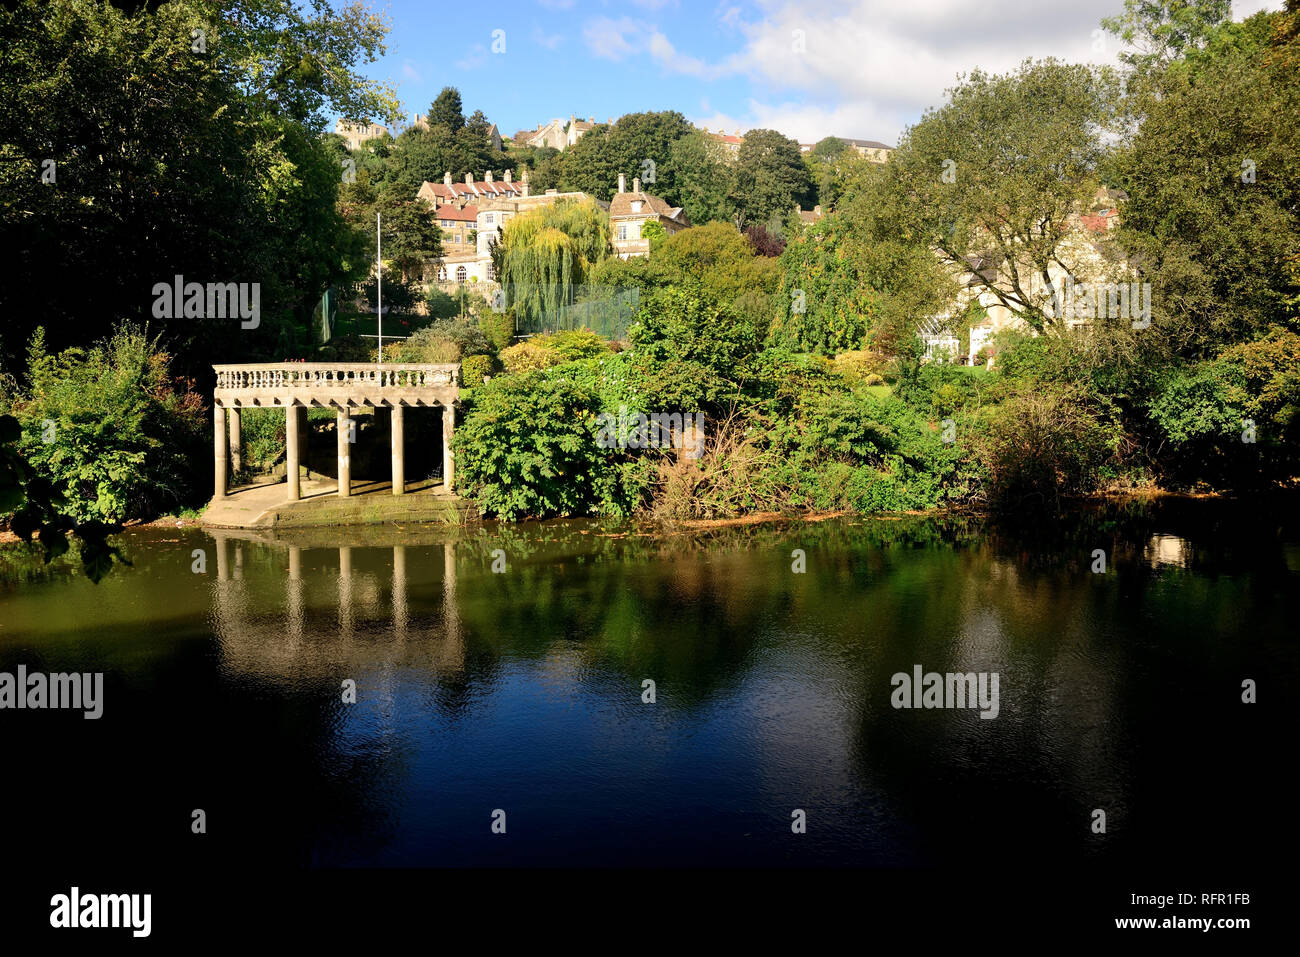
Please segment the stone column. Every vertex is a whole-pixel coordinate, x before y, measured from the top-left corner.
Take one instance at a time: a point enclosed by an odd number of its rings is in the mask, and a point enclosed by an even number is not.
[[[232,406],[228,411],[230,459],[230,466],[232,475],[242,471],[242,453],[241,408]]]
[[[404,466],[404,416],[403,407],[399,404],[394,404],[390,411],[391,453],[391,476],[392,492],[395,496],[404,494],[405,477]]]
[[[342,407],[337,410],[336,417],[338,472],[338,497],[350,497],[350,445],[348,441],[350,416],[348,407]]]
[[[309,455],[309,444],[310,426],[308,406],[296,406],[299,423],[299,458],[300,464],[306,467],[310,478]]]
[[[454,466],[451,445],[454,432],[454,406],[450,405],[443,405],[442,424],[444,491],[452,493],[454,485]]]
[[[300,456],[301,452],[299,407],[290,405],[286,407],[286,477],[288,485],[287,501],[298,501],[301,497],[300,474]]]
[[[219,406],[214,403],[213,409],[214,423],[214,497],[220,499],[226,497],[227,489],[228,454],[227,439],[226,416],[224,407]]]

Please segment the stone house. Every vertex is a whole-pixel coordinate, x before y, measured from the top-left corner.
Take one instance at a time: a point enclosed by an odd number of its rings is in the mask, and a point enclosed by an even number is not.
[[[642,229],[646,222],[658,222],[670,235],[691,226],[681,207],[671,207],[661,198],[642,191],[639,178],[634,178],[632,191],[627,191],[625,175],[619,174],[618,191],[611,200],[609,208],[611,239],[616,254],[623,260],[637,256],[650,256],[649,238],[643,238]]]
[[[586,133],[597,125],[593,116],[585,120],[579,120],[572,113],[567,123],[558,118],[541,125],[535,130],[521,130],[516,132],[513,142],[515,146],[549,147],[561,151],[574,144]]]
[[[366,124],[350,120],[338,119],[334,132],[339,135],[344,137],[350,150],[357,150],[365,140],[382,137],[388,133],[387,127],[374,123]]]

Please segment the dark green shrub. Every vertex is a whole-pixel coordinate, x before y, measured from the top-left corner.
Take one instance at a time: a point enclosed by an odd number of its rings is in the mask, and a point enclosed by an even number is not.
[[[149,517],[205,499],[199,472],[209,466],[211,421],[200,396],[170,373],[170,356],[140,330],[124,326],[88,350],[69,349],[55,356],[45,352],[43,334],[39,329],[28,352],[28,388],[15,399],[13,410],[23,429],[21,450],[37,473],[47,478],[66,499],[65,513],[79,521],[119,522]]]

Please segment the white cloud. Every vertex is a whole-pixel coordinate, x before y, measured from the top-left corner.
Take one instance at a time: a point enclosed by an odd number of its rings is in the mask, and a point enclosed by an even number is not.
[[[636,52],[636,47],[629,37],[641,32],[641,26],[637,21],[626,17],[616,20],[606,17],[599,17],[588,22],[583,29],[584,40],[592,53],[599,57],[616,61]]]
[[[454,62],[457,68],[463,70],[471,70],[482,66],[487,58],[487,47],[480,42],[469,46],[466,56]]]
[[[858,139],[880,139],[892,146],[896,138],[879,132],[889,128],[893,120],[881,114],[869,104],[852,103],[829,107],[811,107],[804,102],[764,103],[752,99],[747,102],[748,111],[742,117],[717,111],[687,118],[698,127],[708,127],[711,131],[744,134],[749,130],[759,128],[774,129],[802,143],[813,143],[829,135]]]
[[[407,80],[420,84],[424,82],[422,75],[410,61],[404,61],[402,67],[402,75]]]
[[[563,44],[565,38],[561,33],[551,34],[545,33],[539,25],[534,24],[532,34],[532,38],[533,42],[550,50],[554,50]]]
[[[740,50],[709,62],[681,52],[657,29],[635,21],[601,19],[600,35],[604,55],[614,60],[644,52],[666,71],[708,80],[730,76],[746,76],[755,86],[747,117],[726,117],[725,128],[769,126],[808,140],[836,131],[842,135],[892,141],[928,107],[943,103],[945,91],[975,67],[997,74],[1013,70],[1023,59],[1053,57],[1075,62],[1114,63],[1121,46],[1116,38],[1100,31],[1099,19],[1121,12],[1121,0],[1080,0],[1047,8],[1038,0],[779,0],[760,0],[762,19],[747,20],[739,8],[721,3],[714,12],[716,26],[744,37]],[[1234,4],[1235,20],[1264,9],[1280,9],[1281,0],[1246,0]]]

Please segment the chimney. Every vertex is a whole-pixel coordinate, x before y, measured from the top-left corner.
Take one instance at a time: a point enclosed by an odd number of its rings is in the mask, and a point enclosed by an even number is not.
[[[815,206],[813,211],[816,216],[820,217],[822,210],[820,204],[816,205]]]
[[[452,177],[449,171],[445,173],[443,182],[445,186],[450,188],[452,185]]]
[[[531,194],[531,189],[529,179],[529,171],[526,165],[522,170],[521,187],[521,193],[523,197],[529,197]]]
[[[594,116],[590,116],[588,122],[594,125],[595,123]]]
[[[504,181],[507,185],[512,183],[512,172],[508,167],[504,172]]]
[[[626,180],[624,174],[620,172],[618,179],[618,193],[624,193],[626,190]]]
[[[639,177],[634,177],[633,182],[633,188],[632,192],[638,194],[641,192],[641,182]]]
[[[473,188],[473,182],[472,173],[467,172],[465,175],[465,185],[468,187]]]
[[[486,170],[484,177],[484,181],[489,184],[493,184],[493,175],[491,170]]]

